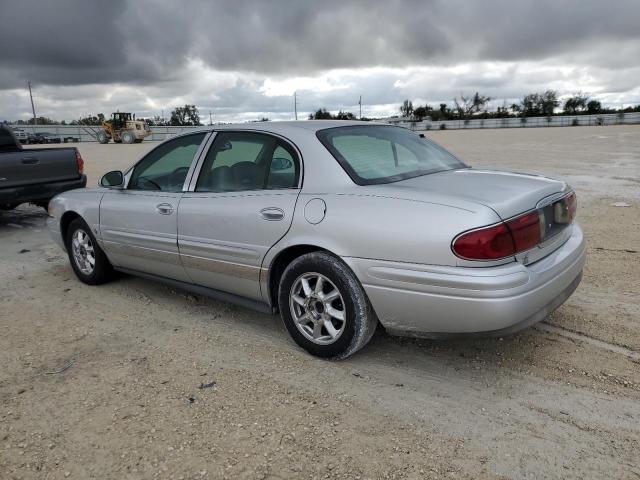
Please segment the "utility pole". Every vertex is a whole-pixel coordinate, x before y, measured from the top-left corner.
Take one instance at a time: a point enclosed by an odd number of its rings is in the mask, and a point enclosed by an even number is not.
[[[359,119],[362,120],[362,97],[360,94],[359,101]]]
[[[37,125],[37,119],[36,115],[35,110],[32,93],[31,84],[29,80],[28,82],[28,86],[30,97],[32,109],[33,116],[34,122],[34,126]]]
[[[297,92],[294,92],[294,108],[295,120],[297,120]]]
[[[210,126],[213,125],[212,120],[212,114],[211,110],[209,110],[210,124]]]

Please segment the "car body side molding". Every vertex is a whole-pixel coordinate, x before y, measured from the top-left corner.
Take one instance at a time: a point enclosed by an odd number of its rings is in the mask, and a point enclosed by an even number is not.
[[[114,267],[115,270],[135,276],[145,278],[163,283],[170,286],[196,294],[208,297],[220,301],[232,303],[261,313],[274,314],[275,310],[266,303],[250,299],[233,294],[202,286],[143,272],[126,268],[118,267]]]

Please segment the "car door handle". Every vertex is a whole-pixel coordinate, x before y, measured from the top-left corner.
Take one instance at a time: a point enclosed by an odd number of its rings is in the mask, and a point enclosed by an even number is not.
[[[172,214],[173,210],[173,206],[169,204],[165,203],[163,203],[157,205],[157,212],[163,215],[168,215]]]
[[[37,164],[39,163],[39,159],[34,157],[23,157],[22,160],[22,164],[27,164],[32,165]]]
[[[283,219],[285,215],[283,210],[279,208],[275,207],[268,207],[260,210],[260,215],[264,220],[273,221],[278,221]]]

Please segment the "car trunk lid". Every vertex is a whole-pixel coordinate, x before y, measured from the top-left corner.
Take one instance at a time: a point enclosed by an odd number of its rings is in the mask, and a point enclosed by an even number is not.
[[[540,176],[520,173],[486,170],[464,169],[441,172],[436,174],[421,176],[394,183],[395,187],[410,190],[422,190],[460,198],[472,202],[479,203],[492,209],[504,220],[535,208],[541,200],[566,190],[568,185],[564,182]]]
[[[517,261],[526,264],[532,263],[546,256],[563,244],[571,233],[571,229],[565,228],[571,223],[565,221],[560,212],[556,213],[554,209],[562,209],[566,207],[566,201],[560,200],[571,190],[565,182],[535,175],[510,172],[469,169],[442,172],[413,178],[394,183],[379,186],[394,192],[390,195],[423,200],[437,194],[441,202],[448,199],[453,206],[459,202],[479,204],[492,209],[502,221],[507,221],[524,213],[536,210],[541,214],[540,221],[541,240],[536,246],[526,251],[519,252],[514,256]]]

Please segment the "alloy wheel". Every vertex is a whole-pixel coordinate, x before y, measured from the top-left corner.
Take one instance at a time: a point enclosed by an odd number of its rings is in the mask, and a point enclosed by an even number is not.
[[[84,275],[91,275],[94,269],[96,260],[94,247],[92,243],[91,238],[84,230],[79,229],[74,232],[72,239],[72,251],[73,257],[77,266]]]
[[[291,313],[295,324],[298,329],[308,340],[320,345],[328,345],[334,343],[344,331],[346,323],[345,305],[341,293],[334,283],[325,276],[318,273],[305,273],[297,278],[290,291],[289,300]]]

